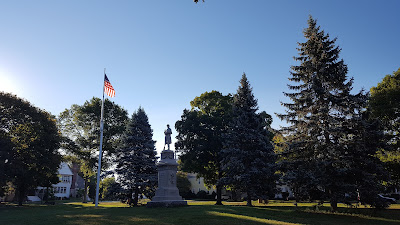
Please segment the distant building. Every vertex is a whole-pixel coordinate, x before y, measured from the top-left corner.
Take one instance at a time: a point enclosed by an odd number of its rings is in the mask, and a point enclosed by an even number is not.
[[[284,184],[280,184],[282,185],[277,185],[277,193],[275,195],[275,199],[280,199],[287,200],[294,197],[293,193],[291,189],[288,185]]]
[[[191,189],[192,193],[196,194],[200,191],[204,191],[211,195],[212,192],[216,192],[216,190],[213,186],[211,189],[208,189],[204,182],[204,178],[202,177],[197,178],[197,174],[195,173],[189,173],[188,172],[187,177],[191,185]],[[276,199],[281,199],[286,200],[294,197],[293,193],[291,189],[288,185],[282,184],[276,186],[277,190],[277,192],[274,197]],[[238,200],[242,199],[247,196],[246,193],[242,193],[238,191],[234,193],[232,191],[228,191],[224,189],[222,191],[222,198],[225,200],[229,198],[238,199]]]
[[[204,182],[204,178],[203,177],[197,178],[197,174],[193,173],[188,173],[187,176],[188,179],[191,184],[191,189],[192,193],[196,194],[200,191],[204,191],[208,193],[209,194],[213,193],[211,192],[216,192],[216,190],[213,186],[211,189],[208,189]]]
[[[62,162],[58,171],[58,176],[60,180],[60,182],[52,185],[52,189],[55,197],[60,198],[68,198],[72,196],[75,197],[77,189],[81,188],[83,180],[78,174],[77,174],[79,170],[79,166],[73,165],[74,171],[74,173],[66,162]],[[35,191],[35,195],[42,199],[43,199],[44,194],[46,191],[47,187],[37,187]],[[75,169],[78,168],[78,170]]]

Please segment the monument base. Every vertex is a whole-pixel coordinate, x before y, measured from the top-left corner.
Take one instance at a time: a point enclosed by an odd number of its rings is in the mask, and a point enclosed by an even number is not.
[[[147,203],[146,207],[150,208],[159,207],[176,207],[187,206],[187,201],[181,200],[173,200],[169,201],[151,201]]]

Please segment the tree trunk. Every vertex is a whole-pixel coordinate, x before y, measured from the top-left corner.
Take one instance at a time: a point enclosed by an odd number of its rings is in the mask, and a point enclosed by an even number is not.
[[[22,185],[21,184],[19,188],[18,189],[18,193],[19,191],[18,196],[18,205],[21,206],[22,206],[23,201],[25,197],[25,187]]]
[[[86,179],[84,179],[84,189],[83,198],[82,202],[85,203],[87,203],[87,198],[88,192],[87,188],[88,190],[88,183]]]
[[[136,184],[135,189],[134,198],[133,205],[136,206],[138,205],[138,201],[139,189],[137,185]]]
[[[330,200],[330,203],[332,211],[337,211],[337,200],[333,198]]]
[[[252,206],[252,201],[251,198],[252,200],[252,195],[251,197],[250,191],[247,191],[247,206]]]
[[[330,195],[330,200],[331,210],[333,211],[337,211],[337,199],[335,195],[332,190],[329,191]]]
[[[334,191],[331,190],[333,189],[329,190],[330,196],[330,200],[331,210],[333,211],[337,211],[337,197]]]
[[[127,202],[128,205],[132,205],[133,200],[132,199],[133,192],[132,189],[129,189],[128,197]]]
[[[233,189],[231,192],[233,202],[234,201],[238,201],[238,195],[236,191],[236,190]]]
[[[216,186],[217,192],[217,200],[215,205],[223,205],[222,202],[222,185],[218,185]]]

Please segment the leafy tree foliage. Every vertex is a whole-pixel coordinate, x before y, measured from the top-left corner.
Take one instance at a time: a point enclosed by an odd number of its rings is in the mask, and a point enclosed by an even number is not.
[[[382,123],[385,134],[386,144],[385,149],[379,157],[386,163],[391,175],[391,185],[397,187],[400,185],[400,109],[400,68],[391,75],[386,75],[380,83],[376,87],[372,87],[370,91],[371,94],[369,102],[369,109],[373,117],[379,119]]]
[[[118,200],[119,198],[120,192],[121,194],[122,189],[119,183],[117,183],[114,177],[107,177],[100,182],[100,195],[101,199],[106,200]]]
[[[187,173],[179,171],[178,170],[176,177],[177,175],[177,187],[179,191],[180,196],[181,196],[186,199],[190,198],[193,193],[191,191],[191,184],[187,176]]]
[[[206,185],[211,186],[216,185],[217,193],[217,205],[222,204],[221,195],[222,185],[217,183],[224,175],[221,169],[220,161],[222,160],[221,151],[223,147],[223,139],[222,134],[226,132],[227,127],[232,117],[232,97],[229,95],[224,96],[219,91],[206,92],[195,98],[191,103],[191,110],[184,110],[181,120],[176,122],[175,127],[178,132],[177,141],[175,144],[175,148],[182,153],[180,156],[182,170],[184,171],[197,173],[198,177],[203,177]]]
[[[82,105],[73,104],[71,108],[65,110],[59,115],[58,122],[59,127],[63,135],[63,148],[67,150],[67,154],[81,164],[80,173],[85,181],[85,192],[83,202],[86,202],[87,189],[96,172],[98,159],[98,154],[100,142],[100,128],[101,108],[102,100],[94,97],[89,101],[87,101]],[[114,103],[105,98],[104,107],[104,119],[103,144],[102,169],[108,168],[112,162],[112,158],[119,144],[120,138],[124,132],[127,119],[127,111]]]
[[[47,112],[33,106],[27,101],[21,99],[14,95],[2,92],[0,92],[0,115],[2,115],[0,121],[0,141],[1,145],[0,162],[1,185],[3,186],[5,182],[10,181],[16,188],[18,196],[19,205],[21,205],[29,189],[39,186],[47,187],[58,182],[57,172],[61,161],[61,156],[58,151],[60,144],[60,137],[54,117]]]
[[[129,194],[130,198],[134,193],[133,205],[137,207],[139,196],[139,194],[146,194],[149,198],[153,196],[156,188],[157,180],[157,176],[155,142],[152,138],[153,133],[144,109],[139,108],[132,116],[128,123],[122,139],[121,147],[118,152],[117,157],[117,166],[116,171],[119,175],[118,179],[119,179],[123,187],[129,190]]]
[[[317,26],[316,21],[310,16],[308,23],[309,27],[304,30],[304,35],[307,41],[299,44],[299,56],[294,59],[301,62],[299,66],[292,66],[291,76],[289,80],[299,84],[287,86],[295,92],[284,94],[292,100],[292,103],[282,103],[287,109],[287,114],[279,115],[281,119],[284,119],[291,125],[283,129],[287,136],[288,148],[283,151],[284,162],[282,167],[287,181],[291,184],[297,198],[329,198],[332,209],[336,210],[337,202],[344,198],[345,193],[355,193],[359,191],[364,202],[372,204],[377,201],[376,197],[381,187],[381,182],[384,177],[384,170],[374,155],[379,147],[381,133],[377,124],[369,120],[368,115],[364,112],[367,95],[362,91],[355,95],[351,94],[353,79],[347,80],[347,66],[339,58],[340,48],[335,45],[336,38],[331,40],[328,35]]]
[[[222,183],[231,185],[237,190],[247,193],[247,205],[252,206],[251,200],[255,197],[263,199],[267,199],[274,194],[274,190],[276,185],[276,177],[275,173],[276,167],[275,163],[276,157],[274,150],[269,138],[270,137],[265,121],[265,112],[257,113],[258,108],[257,101],[253,96],[252,89],[245,74],[243,74],[239,87],[233,101],[233,119],[229,125],[229,128],[224,136],[225,141],[224,146],[222,164],[223,169],[226,174],[222,179]]]
[[[385,127],[385,129],[388,134],[390,138],[390,144],[392,144],[394,149],[398,150],[400,145],[400,136],[399,132],[400,128],[400,68],[392,74],[394,75],[386,75],[383,79],[376,87],[372,87],[370,91],[371,95],[369,103],[369,106],[373,116],[380,119]]]
[[[8,163],[11,157],[12,153],[12,144],[11,139],[8,134],[8,133],[3,130],[0,130],[0,196],[4,196],[7,188],[7,180],[8,182],[6,171],[8,168]]]

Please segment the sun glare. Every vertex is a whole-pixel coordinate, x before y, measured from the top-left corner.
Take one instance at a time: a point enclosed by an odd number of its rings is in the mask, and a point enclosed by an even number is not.
[[[2,91],[12,93],[19,96],[22,96],[23,94],[22,88],[20,84],[14,77],[12,74],[5,71],[0,68],[0,91]]]

